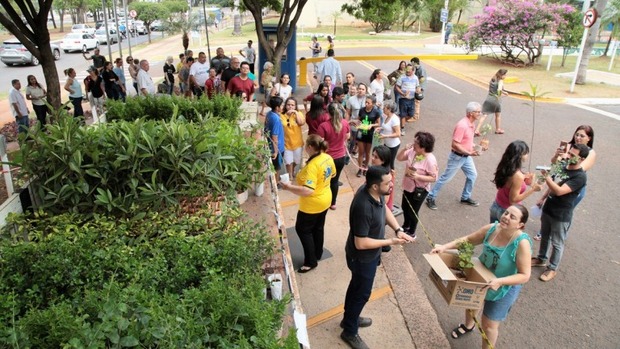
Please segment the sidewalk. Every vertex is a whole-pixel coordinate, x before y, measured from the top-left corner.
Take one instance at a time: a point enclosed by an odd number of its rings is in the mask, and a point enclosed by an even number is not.
[[[360,329],[360,335],[370,348],[451,348],[446,335],[441,328],[436,315],[415,272],[405,254],[403,246],[393,246],[390,252],[382,254],[382,263],[378,269],[371,297],[363,312],[363,316],[372,318],[373,322],[371,327]],[[343,305],[346,291],[351,275],[346,265],[344,248],[349,230],[348,209],[356,190],[363,184],[364,179],[355,177],[356,169],[352,162],[345,167],[340,178],[343,183],[339,191],[337,209],[328,211],[325,227],[325,251],[317,269],[305,274],[296,274],[297,285],[300,291],[302,306],[307,317],[308,334],[311,348],[348,348],[347,344],[341,340],[339,336],[342,330],[339,325],[343,315]],[[296,215],[298,210],[298,197],[287,191],[279,191],[280,202],[284,216],[288,239],[295,270],[303,264],[303,250],[294,229]],[[393,232],[389,227],[386,231],[386,237],[393,237]]]

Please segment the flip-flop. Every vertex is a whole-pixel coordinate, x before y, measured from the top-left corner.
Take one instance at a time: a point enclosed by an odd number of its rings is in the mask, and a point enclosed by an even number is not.
[[[472,331],[475,327],[475,325],[470,328],[468,328],[464,325],[466,324],[460,324],[459,327],[455,328],[452,332],[451,334],[452,338],[457,339],[466,334]]]
[[[503,134],[506,132],[502,129],[498,129],[500,130],[496,130],[495,133],[496,134]]]
[[[481,133],[479,131],[475,131],[474,136],[477,137],[481,136]]]

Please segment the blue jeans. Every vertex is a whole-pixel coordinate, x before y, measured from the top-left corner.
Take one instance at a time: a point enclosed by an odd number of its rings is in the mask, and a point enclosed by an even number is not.
[[[541,219],[541,238],[538,257],[541,261],[546,261],[549,248],[549,243],[551,243],[551,255],[549,259],[549,263],[548,268],[552,270],[557,270],[559,266],[563,252],[565,241],[567,237],[568,229],[570,228],[571,222],[560,222],[551,217],[547,214],[543,213]]]
[[[504,207],[503,209],[494,199],[493,203],[490,208],[490,223],[495,223],[497,220],[498,222],[505,211]]]
[[[29,119],[28,115],[23,115],[25,116],[15,116],[16,122],[18,129],[18,133],[20,133],[27,134],[29,129]]]
[[[344,306],[344,317],[343,322],[344,332],[348,335],[357,335],[358,331],[358,325],[359,317],[372,292],[372,288],[380,256],[368,262],[363,262],[357,259],[347,258],[347,265],[352,274],[351,279],[346,294]]]
[[[458,169],[461,169],[464,173],[466,177],[465,185],[461,195],[461,200],[466,200],[470,198],[473,190],[473,186],[477,177],[477,173],[473,159],[471,156],[463,157],[451,152],[450,153],[448,159],[446,170],[441,175],[428,196],[429,199],[435,199],[442,187],[454,177]]]

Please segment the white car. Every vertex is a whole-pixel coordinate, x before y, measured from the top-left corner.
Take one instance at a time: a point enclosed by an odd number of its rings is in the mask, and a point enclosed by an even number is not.
[[[60,43],[60,47],[66,54],[70,51],[78,51],[85,52],[90,49],[94,49],[99,47],[99,41],[89,34],[71,33],[65,36]]]
[[[71,32],[74,33],[83,33],[91,35],[94,35],[96,29],[86,24],[76,24],[72,26]]]
[[[106,44],[107,44],[108,40],[108,36],[106,35],[106,31],[104,27],[102,27],[95,32],[95,39],[97,39],[99,43]],[[117,42],[121,41],[119,34],[115,29],[109,28],[108,33],[110,40],[110,44],[119,43]]]
[[[134,27],[136,32],[140,35],[146,35],[147,33],[147,29],[143,21],[134,21]]]

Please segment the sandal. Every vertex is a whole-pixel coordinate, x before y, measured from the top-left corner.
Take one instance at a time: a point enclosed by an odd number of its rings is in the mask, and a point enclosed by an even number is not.
[[[533,239],[537,241],[540,241],[542,238],[541,234],[539,233],[537,233]]]
[[[460,324],[459,327],[458,327],[453,330],[451,334],[452,338],[457,339],[466,334],[474,330],[475,326],[475,325],[470,328],[467,328],[465,324]]]
[[[495,131],[495,134],[503,134],[506,132],[502,129],[499,129]]]
[[[481,135],[480,131],[475,131],[474,136],[476,137],[480,137]]]
[[[312,267],[306,266],[305,265],[301,267],[296,271],[299,273],[306,273],[316,268],[316,266]]]

